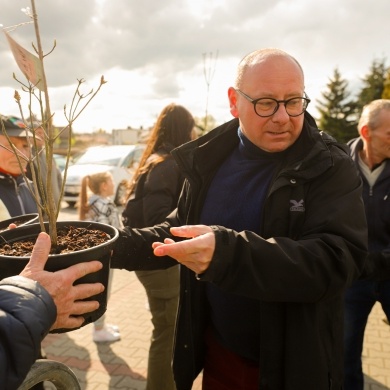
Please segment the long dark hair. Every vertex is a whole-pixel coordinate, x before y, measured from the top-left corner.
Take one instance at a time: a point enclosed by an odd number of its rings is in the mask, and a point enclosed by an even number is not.
[[[128,189],[128,199],[134,191],[139,178],[142,173],[146,172],[153,166],[166,159],[169,155],[170,150],[166,150],[166,153],[161,154],[156,158],[150,160],[149,157],[158,151],[160,152],[165,146],[165,149],[179,146],[191,140],[193,131],[195,124],[194,118],[188,110],[182,106],[171,103],[163,109],[157,119],[147,143],[146,148],[141,158],[138,166],[134,174]]]

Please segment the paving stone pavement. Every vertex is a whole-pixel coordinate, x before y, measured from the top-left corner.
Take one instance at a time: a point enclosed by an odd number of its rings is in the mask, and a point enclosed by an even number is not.
[[[76,374],[83,390],[144,390],[147,371],[147,359],[151,328],[150,313],[146,307],[146,298],[145,291],[133,272],[129,272],[122,270],[114,270],[112,290],[106,315],[107,322],[119,325],[122,339],[118,342],[97,344],[92,341],[92,325],[88,325],[78,330],[62,334],[50,334],[44,339],[43,346],[49,358],[62,362],[69,366]],[[375,304],[369,319],[365,335],[363,355],[363,365],[365,376],[365,390],[390,390],[390,327],[383,322],[385,316],[379,304]],[[193,385],[193,390],[201,390],[201,375]]]
[[[377,303],[370,314],[366,330],[362,356],[363,365],[363,369],[365,376],[365,386],[364,390],[390,390],[390,326],[384,323],[385,315],[379,303]]]
[[[122,338],[119,342],[95,344],[92,340],[92,324],[88,325],[78,330],[61,334],[49,334],[42,343],[48,358],[62,362],[69,366],[78,377],[82,390],[145,390],[147,370],[147,359],[151,330],[150,312],[146,308],[146,296],[145,291],[133,272],[121,270],[114,270],[111,296],[108,305],[106,316],[108,322],[119,326]],[[379,304],[376,304],[370,315],[365,334],[363,353],[363,367],[365,375],[365,390],[390,390],[390,326],[383,322],[385,316]],[[201,390],[201,374],[195,382],[192,390]],[[50,390],[55,388],[47,382],[45,387]],[[71,219],[72,215],[67,214],[63,219]],[[74,210],[69,212],[74,215]]]

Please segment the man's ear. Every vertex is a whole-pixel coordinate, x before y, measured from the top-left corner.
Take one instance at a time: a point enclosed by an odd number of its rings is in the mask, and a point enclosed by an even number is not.
[[[362,138],[366,141],[369,141],[371,138],[371,132],[370,128],[366,125],[364,125],[360,130],[360,134]]]
[[[230,109],[230,111],[233,116],[233,117],[238,118],[237,100],[237,94],[236,90],[232,87],[231,86],[228,90],[228,94]]]

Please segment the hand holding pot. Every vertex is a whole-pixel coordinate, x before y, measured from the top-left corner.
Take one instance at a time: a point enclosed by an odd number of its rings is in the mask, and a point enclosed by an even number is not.
[[[76,280],[90,273],[96,272],[102,268],[102,264],[97,261],[92,261],[76,264],[62,270],[54,272],[45,271],[44,267],[48,258],[51,244],[49,236],[45,233],[40,233],[36,242],[29,262],[19,275],[29,278],[38,282],[47,290],[53,299],[57,309],[57,318],[51,329],[66,328],[78,328],[83,324],[84,320],[82,314],[90,312],[97,309],[100,304],[96,301],[81,301],[85,299],[100,293],[104,290],[104,286],[100,283],[83,284],[73,285]]]

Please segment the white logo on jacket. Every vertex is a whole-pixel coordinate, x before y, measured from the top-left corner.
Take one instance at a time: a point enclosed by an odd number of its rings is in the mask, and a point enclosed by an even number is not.
[[[300,201],[292,200],[290,200],[290,203],[293,205],[290,207],[290,211],[295,211],[304,212],[305,210],[304,204],[304,200],[302,198]]]

